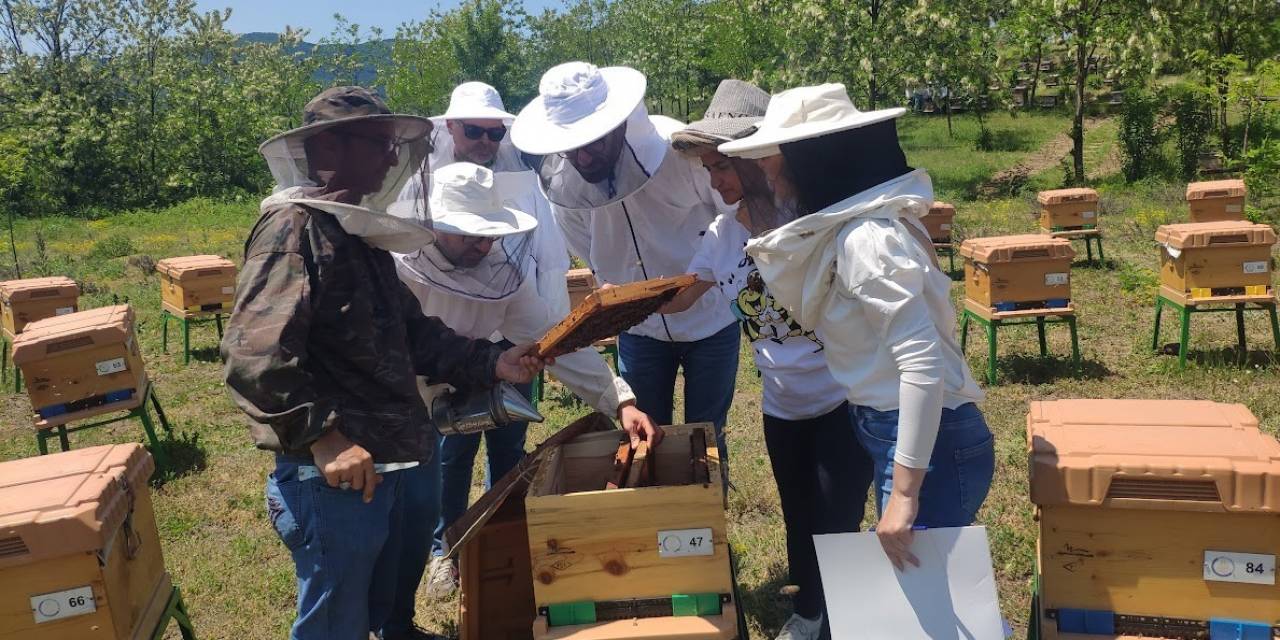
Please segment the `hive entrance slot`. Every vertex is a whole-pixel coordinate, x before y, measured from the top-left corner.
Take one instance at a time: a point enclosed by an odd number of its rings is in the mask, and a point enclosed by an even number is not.
[[[1210,481],[1163,480],[1128,478],[1118,478],[1111,483],[1106,496],[1110,499],[1133,499],[1220,502],[1221,498],[1215,482]]]
[[[46,348],[46,354],[52,354],[93,344],[93,338],[89,336],[83,336],[57,342],[49,343]]]
[[[1030,258],[1049,257],[1050,254],[1048,249],[1029,249],[1025,250],[1020,250],[1012,252],[1012,256],[1014,259],[1025,258]]]
[[[1211,237],[1208,244],[1231,244],[1244,243],[1248,242],[1248,237],[1244,234],[1230,234]]]

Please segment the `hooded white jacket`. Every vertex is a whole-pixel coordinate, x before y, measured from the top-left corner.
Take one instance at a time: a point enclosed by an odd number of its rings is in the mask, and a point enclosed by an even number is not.
[[[604,195],[599,185],[587,183],[563,157],[549,156],[544,160],[543,185],[571,252],[583,259],[601,282],[618,285],[653,278],[682,275],[700,246],[702,235],[719,213],[734,213],[711,188],[708,174],[698,164],[670,148],[670,134],[685,126],[669,117],[647,115],[641,104],[627,120],[625,154],[634,154],[634,163],[626,158],[627,166],[648,175],[619,177],[619,183],[635,188],[612,199]],[[713,296],[703,296],[692,308],[679,314],[653,315],[627,332],[663,341],[689,342],[705,339],[737,321],[728,308]]]
[[[932,247],[925,248],[904,225],[911,224],[923,230],[919,222],[933,201],[932,183],[924,170],[915,170],[796,220],[749,242],[747,249],[773,295],[802,326],[824,335],[828,368],[846,390],[849,402],[881,411],[900,410],[895,462],[914,468],[927,468],[944,408],[952,409],[984,398],[970,372],[954,336],[956,314],[950,298],[951,279],[933,264]]]

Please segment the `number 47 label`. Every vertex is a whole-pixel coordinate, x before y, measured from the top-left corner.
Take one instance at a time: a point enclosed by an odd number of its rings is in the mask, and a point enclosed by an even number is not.
[[[692,556],[709,556],[714,554],[714,546],[711,528],[702,529],[668,530],[658,532],[658,545],[659,557],[668,558]]]
[[[1204,558],[1204,580],[1213,581],[1271,585],[1276,585],[1276,556],[1269,555],[1206,550]]]

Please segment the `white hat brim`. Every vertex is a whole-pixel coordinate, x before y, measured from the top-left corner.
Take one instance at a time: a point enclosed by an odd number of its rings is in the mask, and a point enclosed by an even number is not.
[[[534,216],[510,207],[503,207],[500,211],[488,213],[458,212],[432,212],[432,229],[437,233],[478,237],[503,237],[532,231],[539,224]]]
[[[599,70],[608,88],[608,95],[601,107],[591,114],[565,125],[555,123],[548,117],[543,96],[539,95],[522,110],[511,127],[512,143],[520,150],[531,155],[548,155],[580,148],[601,138],[624,123],[645,96],[647,81],[643,73],[627,67],[606,67]]]
[[[871,125],[900,117],[906,112],[906,108],[892,108],[859,113],[854,117],[842,120],[819,122],[807,122],[784,128],[768,128],[763,126],[750,136],[721,144],[717,149],[723,154],[734,157],[756,159],[776,154],[780,145]]]
[[[509,127],[515,119],[515,115],[497,108],[484,106],[478,106],[464,110],[454,111],[447,111],[443,114],[430,117],[434,125],[439,126],[450,120],[501,120]]]

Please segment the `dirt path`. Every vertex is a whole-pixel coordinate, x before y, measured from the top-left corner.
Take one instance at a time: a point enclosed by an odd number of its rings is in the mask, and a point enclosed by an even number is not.
[[[1022,180],[1041,171],[1055,166],[1072,151],[1072,139],[1068,133],[1060,133],[1043,145],[1012,166],[996,173],[978,188],[978,194],[987,197],[1000,193],[1005,185]],[[1084,125],[1087,140],[1088,133],[1106,120],[1101,118],[1086,118]]]

